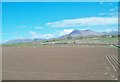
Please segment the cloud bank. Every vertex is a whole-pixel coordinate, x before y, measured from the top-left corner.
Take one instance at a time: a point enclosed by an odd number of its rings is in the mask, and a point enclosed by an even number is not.
[[[45,39],[53,38],[55,36],[51,34],[40,34],[33,31],[29,31],[29,32],[32,37],[32,38],[36,38]]]
[[[62,27],[71,27],[84,26],[100,26],[113,25],[117,25],[118,23],[118,18],[116,17],[87,17],[89,18],[84,18],[70,19],[62,20],[53,22],[49,22],[45,24],[50,27],[54,27],[56,28],[59,27],[57,28]]]

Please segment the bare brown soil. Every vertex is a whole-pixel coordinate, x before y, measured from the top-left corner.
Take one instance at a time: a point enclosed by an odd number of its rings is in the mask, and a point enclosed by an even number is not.
[[[68,46],[52,46],[48,45],[50,46],[32,47],[3,47],[2,58],[3,62],[3,80],[113,80],[117,79],[117,73],[112,66],[108,60],[107,61],[106,55],[115,55],[113,56],[117,57],[118,53],[117,49],[110,48],[96,47],[88,47],[72,46],[74,45]]]

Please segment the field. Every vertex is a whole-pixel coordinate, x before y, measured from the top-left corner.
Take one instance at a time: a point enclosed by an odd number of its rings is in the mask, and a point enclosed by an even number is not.
[[[3,46],[2,51],[3,51],[2,55],[3,69],[2,74],[3,72],[3,77],[2,75],[3,80],[117,80],[118,78],[118,68],[119,64],[118,55],[118,48],[112,46],[96,45],[88,45],[68,44],[53,44],[55,45],[51,45],[33,46]]]

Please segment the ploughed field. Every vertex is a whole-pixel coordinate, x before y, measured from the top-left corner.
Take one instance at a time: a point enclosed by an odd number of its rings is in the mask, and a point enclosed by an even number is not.
[[[116,48],[106,47],[102,46],[84,45],[64,45],[60,44],[62,45],[45,45],[37,47],[31,46],[18,47],[20,46],[14,47],[3,47],[2,57],[2,65],[3,63],[2,76],[3,80],[114,80],[118,79],[118,68],[120,61],[119,63],[118,56],[118,49]]]

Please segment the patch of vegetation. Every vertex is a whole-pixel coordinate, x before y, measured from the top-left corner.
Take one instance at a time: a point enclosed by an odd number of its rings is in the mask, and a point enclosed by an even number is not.
[[[54,44],[69,44],[66,42],[57,42]]]

